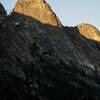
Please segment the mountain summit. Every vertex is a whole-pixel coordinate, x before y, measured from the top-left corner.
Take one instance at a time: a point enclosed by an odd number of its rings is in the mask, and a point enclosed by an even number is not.
[[[80,24],[79,23],[78,27],[80,34],[81,34],[85,37],[92,40],[100,42],[100,32],[97,28],[92,25],[84,23]]]
[[[47,3],[45,0],[17,0],[17,2],[15,6],[14,11],[25,15],[28,16],[29,16],[39,21],[44,24],[47,24],[55,26],[61,27],[61,23],[56,15],[51,8]]]

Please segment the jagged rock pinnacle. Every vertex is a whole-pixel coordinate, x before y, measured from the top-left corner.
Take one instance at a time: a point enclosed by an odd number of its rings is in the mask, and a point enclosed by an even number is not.
[[[29,16],[43,23],[44,24],[48,24],[54,26],[60,27],[61,25],[61,24],[58,18],[47,3],[46,2],[45,0],[17,0],[17,2],[14,9],[15,12],[23,14],[27,16]]]

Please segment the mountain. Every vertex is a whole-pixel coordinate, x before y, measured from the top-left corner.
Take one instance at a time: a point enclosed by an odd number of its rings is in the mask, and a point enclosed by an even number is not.
[[[0,36],[0,100],[57,100],[67,100],[65,99],[74,100],[100,100],[100,94],[99,96],[100,88],[100,40],[99,35],[100,31],[92,25],[83,23],[74,27],[63,26],[59,19],[50,7],[45,0],[17,0],[16,4],[11,15],[7,15],[1,3],[0,6]]]

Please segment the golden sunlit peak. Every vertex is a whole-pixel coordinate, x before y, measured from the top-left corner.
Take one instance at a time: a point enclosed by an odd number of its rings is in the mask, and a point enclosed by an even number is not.
[[[81,35],[85,36],[86,38],[100,42],[100,31],[94,26],[90,24],[86,23],[81,23],[83,24],[80,24],[77,26]]]

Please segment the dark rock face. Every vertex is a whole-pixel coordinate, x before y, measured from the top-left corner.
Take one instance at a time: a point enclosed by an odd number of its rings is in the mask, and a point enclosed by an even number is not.
[[[43,23],[36,19],[31,16],[25,15],[17,12],[13,12],[10,16],[6,16],[5,20],[0,25],[0,100],[57,100],[64,100],[68,99],[69,100],[100,100],[100,94],[99,96],[100,88],[100,73],[99,75],[100,70],[99,68],[100,64],[99,59],[100,61],[100,43],[86,38],[81,35],[77,27],[63,27],[55,26],[45,23]],[[24,1],[29,3],[30,2],[34,0],[26,0]],[[41,1],[43,0],[39,0],[37,1]]]
[[[0,2],[0,24],[1,24],[7,15],[7,14],[2,4]]]

